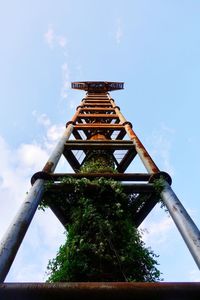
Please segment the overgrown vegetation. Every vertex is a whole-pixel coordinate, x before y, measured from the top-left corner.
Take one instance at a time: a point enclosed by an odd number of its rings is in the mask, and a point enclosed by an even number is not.
[[[135,207],[134,202],[136,195],[131,196],[124,193],[122,186],[119,182],[101,177],[91,181],[85,178],[80,179],[66,178],[62,180],[63,188],[60,192],[48,194],[48,190],[52,188],[52,183],[47,184],[47,193],[41,205],[41,209],[51,204],[57,205],[62,209],[65,214],[67,222],[66,227],[66,240],[65,244],[61,246],[55,258],[49,261],[48,268],[49,282],[80,281],[147,281],[151,282],[160,280],[160,272],[157,268],[156,256],[153,251],[145,246],[138,231],[134,226],[134,221],[133,214]],[[83,172],[115,172],[111,158],[103,154],[98,156],[93,155],[84,165],[81,170]],[[70,190],[65,191],[65,186],[71,186]]]

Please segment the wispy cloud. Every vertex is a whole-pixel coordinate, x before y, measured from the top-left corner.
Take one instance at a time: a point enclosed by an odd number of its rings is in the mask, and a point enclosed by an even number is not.
[[[58,36],[57,39],[58,43],[61,48],[65,48],[67,44],[67,40],[66,37],[62,36]]]
[[[50,126],[51,124],[51,122],[47,115],[43,113],[41,114],[39,114],[35,109],[33,112],[32,110],[32,115],[35,117],[37,122],[42,125],[46,127]]]
[[[65,57],[65,61],[62,63],[61,68],[61,76],[62,80],[61,84],[60,95],[61,99],[66,99],[68,95],[67,91],[70,87],[70,74],[69,65],[66,61],[68,54],[67,43],[68,45],[67,39],[64,35],[58,34],[53,28],[51,24],[48,28],[47,32],[44,35],[45,42],[46,42],[50,49],[51,48],[59,49],[61,50],[61,54]]]
[[[166,216],[161,219],[162,220],[156,221],[152,221],[144,222],[143,226],[142,224],[143,239],[145,243],[149,243],[152,241],[154,241],[154,245],[157,244],[164,244],[167,240],[169,235],[174,228],[175,227],[171,218],[170,218]]]
[[[155,160],[159,162],[159,168],[167,172],[172,176],[173,176],[175,171],[171,161],[172,138],[174,131],[173,129],[169,128],[163,124],[160,129],[161,130],[154,131],[150,137],[148,139],[148,143],[150,146],[150,151],[152,156]]]
[[[122,21],[119,17],[117,20],[117,27],[115,35],[115,39],[118,45],[119,44],[120,44],[122,40],[124,32],[123,34],[123,32]]]
[[[50,48],[55,48],[53,47],[58,46],[64,49],[67,45],[67,38],[63,35],[57,34],[57,33],[54,29],[52,25],[49,25],[47,30],[44,34],[44,39],[47,44]]]
[[[66,99],[68,95],[67,91],[70,87],[70,73],[68,64],[66,62],[61,66],[62,76],[62,82],[61,93],[61,97],[62,99]]]
[[[34,172],[40,171],[46,162],[52,149],[57,142],[64,131],[64,127],[59,124],[53,124],[46,114],[40,114],[34,111],[33,114],[39,124],[43,126],[45,133],[40,141],[36,140],[26,143],[21,144],[15,148],[11,148],[6,142],[4,138],[0,136],[1,173],[0,182],[0,207],[1,214],[0,223],[0,238],[1,238],[18,210],[26,194],[30,187],[30,179]],[[64,228],[49,209],[46,213],[38,211],[35,216],[23,242],[22,246],[16,258],[7,280],[12,281],[41,281],[45,279],[44,276],[47,264],[50,258],[54,257],[60,245],[65,238],[63,234]],[[65,167],[65,171],[69,171],[69,168],[65,166],[65,161],[61,161],[58,168],[63,172]],[[29,257],[32,257],[31,262]]]
[[[50,48],[53,48],[54,43],[55,39],[55,34],[53,29],[51,25],[50,25],[47,31],[46,33],[45,31],[44,38],[45,42],[47,43]]]
[[[195,282],[199,282],[200,280],[200,274],[199,270],[195,269],[195,270],[190,271],[189,276],[191,280],[191,281]]]
[[[35,118],[37,123],[43,126],[45,130],[45,134],[43,137],[43,144],[48,152],[54,147],[56,143],[63,133],[65,128],[63,124],[52,124],[52,123],[48,116],[44,113],[41,114],[34,110],[32,113],[32,114]]]

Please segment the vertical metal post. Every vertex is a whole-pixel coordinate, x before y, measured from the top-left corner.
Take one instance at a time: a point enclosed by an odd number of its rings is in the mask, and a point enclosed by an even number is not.
[[[33,217],[37,208],[42,196],[44,187],[44,180],[38,179],[34,184],[31,189],[14,220],[2,240],[0,244],[0,282],[3,282],[6,277],[14,259],[23,239]],[[73,125],[69,124],[60,140],[51,155],[43,170],[49,172],[53,172],[63,152],[65,143],[69,138],[73,129]]]
[[[200,232],[195,224],[175,194],[170,186],[167,182],[165,182],[165,186],[162,192],[161,193],[161,197],[169,212],[178,229],[191,253],[198,267],[200,268]]]
[[[161,197],[178,229],[191,253],[198,267],[200,268],[200,232],[199,230],[175,194],[169,184],[165,181],[165,187],[161,194]],[[131,125],[124,117],[117,106],[115,104],[114,100],[108,95],[113,107],[118,115],[121,123],[124,123],[125,129],[130,138],[134,142],[135,148],[143,163],[149,173],[158,173],[159,169],[151,158],[147,151],[133,130],[132,131]]]
[[[133,130],[132,131],[131,125],[125,118],[118,108],[115,104],[114,100],[108,95],[108,96],[115,111],[119,118],[121,123],[124,124],[125,129],[130,138],[133,142],[136,150],[145,167],[149,173],[156,173],[160,171],[158,167],[157,167],[155,163],[152,159],[142,143],[141,142]]]

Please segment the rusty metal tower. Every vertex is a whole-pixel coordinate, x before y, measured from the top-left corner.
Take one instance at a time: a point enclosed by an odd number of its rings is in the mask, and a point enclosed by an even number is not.
[[[0,281],[3,282],[8,272],[20,245],[43,195],[45,180],[51,180],[57,183],[60,178],[68,176],[79,178],[85,177],[91,179],[100,177],[111,178],[122,182],[125,190],[133,192],[138,195],[135,200],[136,212],[133,217],[136,228],[140,225],[156,204],[155,193],[153,185],[154,180],[162,178],[164,182],[164,188],[160,194],[160,197],[166,206],[172,218],[190,251],[196,263],[200,268],[200,232],[171,188],[171,177],[165,172],[161,172],[133,130],[131,122],[127,121],[109,93],[111,91],[123,89],[124,82],[114,82],[89,81],[85,82],[72,82],[72,88],[87,91],[71,121],[67,122],[65,131],[41,172],[34,174],[31,180],[32,187],[24,203],[1,243],[0,254]],[[200,290],[200,284],[167,284],[117,283],[107,283],[107,287],[115,287],[111,294],[106,292],[105,285],[96,283],[81,284],[65,283],[61,284],[54,284],[54,288],[48,284],[40,284],[39,289],[48,295],[52,292],[52,300],[59,295],[62,299],[62,289],[68,296],[76,294],[77,300],[84,292],[88,296],[99,298],[112,296],[119,300],[122,295],[128,299],[133,296],[145,298],[150,293],[157,299],[165,299],[157,296],[157,289],[162,297],[174,295],[170,294],[172,289],[176,295],[182,294],[181,299],[193,299],[194,293]],[[80,168],[93,151],[104,151],[113,157],[117,173],[79,173]],[[125,173],[128,167],[137,155],[146,169],[146,173]],[[74,171],[74,173],[53,173],[60,159],[61,155],[64,156]],[[7,298],[14,291],[19,293],[20,287],[12,284],[0,284],[0,297],[3,290]],[[62,207],[52,205],[51,208],[62,224],[65,225],[67,221]],[[22,297],[28,288],[34,294],[37,286],[33,283],[21,287],[21,299],[27,299]],[[143,194],[147,195],[142,203],[140,201]],[[37,299],[44,299],[36,293]]]

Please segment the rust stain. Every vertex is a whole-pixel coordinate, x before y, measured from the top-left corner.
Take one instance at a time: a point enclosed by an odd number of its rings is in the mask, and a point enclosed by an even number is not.
[[[54,163],[52,162],[47,162],[44,167],[43,170],[44,172],[51,173],[52,169],[54,165]]]
[[[137,137],[137,135],[135,139],[136,145],[140,150],[141,150],[144,157],[146,161],[147,161],[151,168],[153,173],[155,173],[159,172],[159,171],[158,167],[157,167],[152,159],[148,153],[143,145]]]
[[[107,139],[104,134],[97,133],[97,134],[92,135],[90,138],[90,140],[107,140]]]

